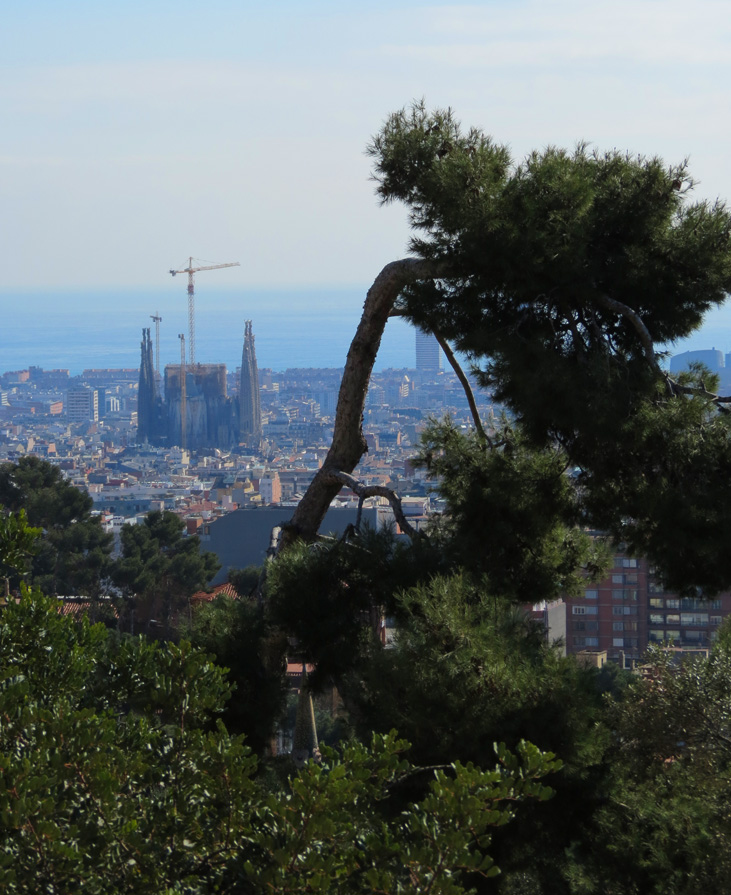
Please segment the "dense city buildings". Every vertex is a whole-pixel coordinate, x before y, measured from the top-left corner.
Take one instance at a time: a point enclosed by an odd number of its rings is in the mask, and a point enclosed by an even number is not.
[[[286,521],[324,460],[330,442],[342,370],[333,368],[257,369],[251,321],[246,321],[241,369],[229,373],[221,363],[186,366],[186,446],[181,445],[181,365],[166,367],[163,394],[153,366],[153,347],[149,329],[143,332],[140,370],[87,370],[75,378],[66,370],[45,371],[37,367],[0,374],[0,462],[35,454],[59,466],[71,482],[88,492],[107,529],[118,537],[123,524],[140,522],[149,511],[162,508],[180,514],[190,534],[198,533],[214,551],[220,541],[228,563],[260,562],[266,551],[271,524]],[[597,662],[608,660],[630,666],[640,660],[650,643],[665,643],[681,649],[709,649],[723,619],[731,614],[731,595],[683,597],[664,591],[646,560],[617,551],[606,579],[587,586],[580,598],[555,601],[538,612],[569,652]],[[423,471],[411,462],[427,418],[448,413],[458,426],[468,428],[473,424],[464,391],[453,372],[396,369],[373,372],[362,426],[369,447],[355,473],[367,485],[385,485],[401,496],[406,515],[418,527],[443,509]],[[345,488],[333,504],[332,529],[338,531],[357,505],[357,498]],[[480,414],[488,424],[501,411],[486,392],[475,387]],[[384,499],[370,501],[374,525],[393,524],[393,516]],[[247,549],[238,548],[254,530],[258,533]]]

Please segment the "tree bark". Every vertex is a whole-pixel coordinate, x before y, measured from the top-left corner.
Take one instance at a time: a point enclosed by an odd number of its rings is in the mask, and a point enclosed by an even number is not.
[[[281,535],[280,550],[297,538],[314,539],[331,502],[344,485],[333,473],[352,473],[367,448],[362,428],[365,399],[370,378],[385,327],[396,300],[404,287],[415,280],[433,278],[440,274],[443,265],[423,260],[406,258],[387,264],[379,274],[367,294],[361,319],[348,352],[338,399],[332,442],[323,466],[318,471]]]

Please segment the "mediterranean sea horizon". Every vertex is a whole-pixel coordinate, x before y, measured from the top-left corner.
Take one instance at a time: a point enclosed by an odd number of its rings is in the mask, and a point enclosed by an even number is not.
[[[154,326],[150,316],[157,313],[163,318],[160,329],[160,366],[180,361],[179,332],[188,336],[186,278],[179,277],[174,288],[20,289],[0,289],[0,373],[33,365],[48,369],[68,369],[73,376],[92,368],[134,368],[139,366],[142,329]],[[225,363],[230,371],[240,365],[245,320],[252,319],[259,368],[280,371],[292,368],[342,368],[361,314],[367,287],[349,286],[339,288],[233,289],[196,288],[196,359],[203,363]],[[396,317],[388,322],[376,363],[376,370],[415,367],[415,332],[408,322]],[[667,348],[670,354],[714,347],[731,352],[731,309],[724,305],[708,313],[704,326],[691,336]]]
[[[38,366],[47,369],[69,369],[74,376],[89,368],[131,368],[139,366],[142,328],[155,328],[150,316],[157,313],[162,317],[160,329],[160,365],[180,362],[179,332],[188,336],[186,280],[179,276],[175,290],[138,288],[0,290],[0,372]],[[342,367],[360,316],[367,289],[350,286],[345,288],[261,289],[240,290],[196,288],[196,360],[203,363],[225,363],[230,371],[240,365],[245,320],[252,319],[259,368],[279,371],[290,368]],[[414,331],[408,323],[396,318],[388,323],[375,368],[412,368],[415,364]]]

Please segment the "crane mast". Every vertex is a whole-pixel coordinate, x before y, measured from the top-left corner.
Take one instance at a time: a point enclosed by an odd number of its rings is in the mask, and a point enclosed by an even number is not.
[[[186,366],[185,335],[180,333],[178,337],[180,341],[181,356],[180,369],[180,408],[181,430],[181,450],[186,450],[186,417],[187,403],[186,380]]]
[[[188,267],[180,270],[169,269],[169,273],[173,276],[179,273],[188,273],[188,285],[187,289],[188,297],[189,349],[188,347],[189,361],[192,366],[195,362],[195,311],[194,288],[194,275],[196,272],[240,266],[239,262],[227,263],[193,267],[193,258],[189,256],[189,263]]]

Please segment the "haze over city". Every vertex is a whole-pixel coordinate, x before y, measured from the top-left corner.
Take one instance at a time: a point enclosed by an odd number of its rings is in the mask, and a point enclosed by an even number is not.
[[[368,285],[385,262],[404,254],[408,237],[405,211],[397,207],[378,208],[364,148],[389,112],[423,96],[431,107],[452,106],[465,124],[484,127],[519,159],[533,148],[589,141],[601,150],[616,147],[677,162],[688,155],[700,197],[731,196],[728,145],[731,134],[727,4],[705,0],[689,6],[676,0],[583,4],[575,0],[478,3],[376,2],[354,7],[324,0],[267,5],[249,2],[130,2],[119,6],[75,0],[62,4],[41,0],[32,4],[10,4],[4,11],[0,98],[4,126],[2,220],[3,290],[133,286],[179,288],[166,272],[192,255],[215,261],[241,261],[241,268],[217,273],[217,284],[228,287]]]

